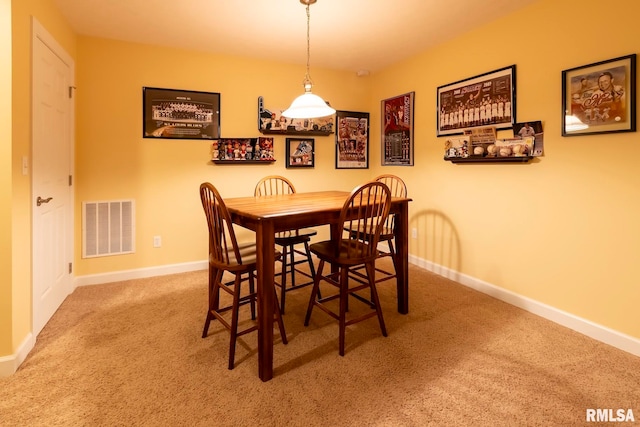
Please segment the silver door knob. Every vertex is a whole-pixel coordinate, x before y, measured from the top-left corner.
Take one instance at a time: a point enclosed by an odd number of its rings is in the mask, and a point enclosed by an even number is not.
[[[44,203],[48,203],[54,198],[50,197],[43,199],[39,196],[38,195],[36,202],[37,202],[37,206],[39,206]]]

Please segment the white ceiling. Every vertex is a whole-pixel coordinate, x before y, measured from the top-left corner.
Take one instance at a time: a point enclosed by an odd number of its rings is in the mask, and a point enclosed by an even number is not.
[[[269,59],[291,63],[306,63],[306,8],[297,0],[54,0],[75,31],[81,35],[204,51]],[[357,72],[363,70],[374,72],[388,65],[401,60],[532,3],[537,0],[318,0],[310,9],[311,68],[317,66]]]

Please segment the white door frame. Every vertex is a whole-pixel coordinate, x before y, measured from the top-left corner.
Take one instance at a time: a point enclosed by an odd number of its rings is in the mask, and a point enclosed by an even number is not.
[[[75,64],[73,59],[39,22],[36,18],[32,16],[32,68],[32,73],[35,73],[34,49],[35,43],[43,43],[59,58],[69,67],[70,82],[75,82]],[[74,221],[75,203],[74,189],[75,181],[69,190],[69,201],[67,223],[65,236],[67,252],[65,258],[74,263],[74,248],[75,242],[74,235],[75,219]],[[31,278],[32,288],[32,331],[34,340],[43,326],[36,323],[36,300],[34,286],[37,266],[33,262],[33,255],[38,249],[37,236],[34,235],[33,224],[35,214],[32,210],[32,241],[31,245],[32,261],[32,274]],[[69,167],[72,180],[75,169],[74,161],[75,143],[75,104],[72,100],[69,104]],[[31,207],[35,206],[34,200],[37,196],[33,176],[33,167],[31,172]],[[65,290],[65,296],[74,291],[74,273],[72,272]],[[34,128],[38,125],[32,117],[32,146],[31,159],[34,155]],[[33,93],[32,94],[32,109],[34,108]],[[69,92],[74,92],[70,87]]]

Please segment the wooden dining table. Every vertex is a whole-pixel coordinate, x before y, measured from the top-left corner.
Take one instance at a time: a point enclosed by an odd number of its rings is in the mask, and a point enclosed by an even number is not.
[[[262,381],[267,381],[273,378],[273,323],[275,302],[274,281],[274,238],[275,232],[330,224],[332,236],[336,231],[336,227],[342,227],[338,223],[341,210],[350,193],[345,191],[320,191],[312,192],[253,197],[229,198],[224,201],[231,215],[233,223],[254,231],[256,235],[257,251],[257,277],[258,311],[257,315],[258,331],[258,366],[259,376]],[[408,203],[412,200],[408,198],[392,197],[391,213],[396,214],[395,227],[397,279],[397,295],[398,313],[408,314]]]

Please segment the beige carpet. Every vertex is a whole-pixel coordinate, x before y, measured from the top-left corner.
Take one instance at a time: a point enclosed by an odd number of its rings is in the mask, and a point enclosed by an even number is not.
[[[285,321],[289,345],[277,341],[274,352],[274,379],[263,384],[257,376],[256,333],[243,337],[238,346],[235,370],[227,370],[228,335],[215,321],[206,340],[200,337],[206,310],[206,271],[79,288],[65,301],[38,338],[35,348],[15,375],[0,380],[0,426],[113,426],[117,425],[180,426],[447,426],[586,425],[587,408],[631,409],[640,425],[640,359],[411,265],[410,313],[402,316],[396,312],[395,291],[391,284],[381,285],[381,296],[389,337],[382,337],[375,318],[348,328],[346,356],[338,356],[337,323],[319,310],[314,311],[309,328],[302,325],[310,288],[288,294]]]

